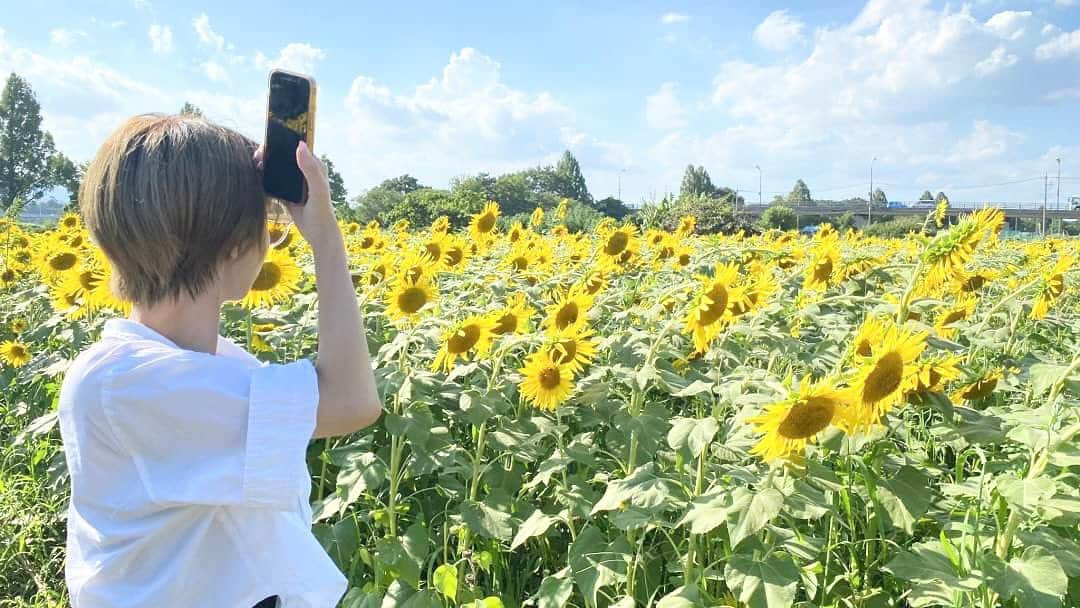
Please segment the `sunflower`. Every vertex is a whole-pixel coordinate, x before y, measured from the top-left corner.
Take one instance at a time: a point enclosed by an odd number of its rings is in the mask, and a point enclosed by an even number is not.
[[[369,287],[374,287],[383,284],[387,277],[392,271],[393,265],[393,261],[390,256],[385,255],[371,263],[361,281]]]
[[[958,366],[960,362],[960,358],[954,355],[937,355],[919,362],[918,369],[916,373],[916,390],[920,392],[936,392],[941,390],[945,383],[956,379],[960,377]]]
[[[286,249],[292,244],[295,234],[292,223],[284,223],[269,221],[268,224],[269,242],[273,244],[273,249]]]
[[[433,233],[433,235],[423,243],[423,248],[431,259],[431,271],[438,271],[445,267],[447,262],[447,255],[448,241],[445,235],[441,233]]]
[[[836,238],[821,238],[814,249],[813,254],[807,269],[802,288],[823,291],[829,287],[834,271],[839,270],[840,254],[838,242]]]
[[[57,228],[66,231],[73,231],[78,230],[81,226],[81,221],[78,215],[74,213],[65,213],[58,221]]]
[[[548,350],[534,353],[528,357],[523,367],[519,371],[524,376],[519,385],[519,391],[525,398],[535,406],[545,410],[554,410],[565,402],[570,396],[573,390],[573,373],[567,364],[561,365],[553,360]]]
[[[435,219],[432,223],[430,228],[433,235],[444,235],[449,231],[450,223],[448,216],[442,215]]]
[[[750,279],[739,299],[732,302],[731,307],[732,314],[737,317],[759,309],[765,305],[778,288],[772,269],[759,262],[755,262],[750,266],[749,273]]]
[[[470,223],[470,230],[475,240],[480,241],[487,237],[493,235],[497,227],[497,221],[500,214],[500,209],[498,203],[490,200],[485,206],[481,212],[472,216]]]
[[[63,289],[62,285],[50,288],[50,302],[54,310],[60,313],[64,313],[67,318],[76,320],[86,316],[88,310],[78,296],[78,292]]]
[[[581,290],[591,296],[595,296],[601,292],[608,284],[609,273],[603,269],[598,268],[589,272],[581,283]]]
[[[396,221],[395,224],[391,227],[391,231],[400,236],[408,232],[410,227],[410,222],[407,218],[403,218]]]
[[[492,323],[492,334],[501,335],[526,332],[529,321],[534,313],[533,307],[529,306],[524,292],[516,292],[504,308],[490,313],[489,317]]]
[[[515,244],[524,241],[529,232],[522,224],[520,221],[514,221],[507,233],[507,239],[510,243]]]
[[[926,334],[922,332],[916,333],[910,330],[890,324],[886,328],[880,343],[871,347],[872,355],[868,357],[861,357],[862,362],[851,384],[849,400],[853,406],[852,414],[844,417],[842,428],[849,433],[877,424],[886,413],[903,399],[906,392],[914,389],[917,381],[918,366],[914,364],[926,346]]]
[[[472,316],[458,323],[443,333],[442,342],[432,365],[432,370],[450,372],[458,358],[468,359],[470,354],[475,354],[477,358],[485,356],[490,350],[493,337],[493,324],[489,317],[482,316]]]
[[[763,414],[747,419],[748,423],[755,425],[755,432],[763,436],[750,452],[768,461],[802,456],[807,444],[814,442],[820,433],[840,419],[848,408],[844,391],[835,387],[833,379],[826,378],[815,384],[804,383],[797,393],[790,394],[787,399],[768,406]]]
[[[286,249],[271,249],[263,262],[259,272],[247,294],[240,302],[241,306],[250,309],[271,305],[277,302],[285,302],[298,290],[302,273]]]
[[[426,277],[414,280],[402,274],[395,282],[387,294],[387,303],[386,314],[392,320],[412,320],[426,307],[432,304],[437,297],[437,291]]]
[[[959,222],[948,230],[940,233],[928,244],[920,260],[927,269],[927,278],[930,283],[936,285],[952,280],[963,274],[964,267],[974,256],[975,250],[984,239],[994,239],[1004,223],[1004,216],[1000,209],[986,208],[961,218]]]
[[[22,343],[14,341],[5,341],[0,346],[0,359],[12,367],[18,368],[23,366],[31,360],[31,353],[26,345]]]
[[[980,291],[998,277],[999,273],[993,270],[984,269],[975,272],[959,274],[954,280],[953,285],[953,291],[956,293],[974,293]]]
[[[65,278],[54,288],[69,295],[74,299],[80,302],[87,312],[95,311],[104,305],[109,291],[109,287],[102,269],[91,264],[84,264],[78,272],[68,273]]]
[[[601,261],[614,262],[618,264],[623,264],[636,253],[638,247],[637,230],[634,225],[624,225],[616,229],[601,233],[600,249]]]
[[[986,373],[977,380],[965,385],[953,393],[950,398],[955,402],[966,401],[976,401],[984,398],[992,394],[1002,376],[1001,371],[995,370]]]
[[[564,224],[560,224],[555,226],[551,229],[551,235],[558,238],[566,237],[569,233],[568,229]]]
[[[532,213],[529,220],[530,226],[535,229],[540,227],[543,222],[544,216],[544,211],[542,207],[536,207]]]
[[[353,248],[360,252],[377,252],[385,247],[386,241],[381,231],[377,226],[373,228],[365,228],[353,242]]]
[[[731,317],[730,303],[739,299],[742,295],[733,288],[739,273],[735,264],[718,264],[712,277],[698,276],[700,287],[690,306],[685,322],[684,333],[692,333],[695,349],[699,352],[705,352],[713,340]]]
[[[19,276],[18,272],[13,267],[8,267],[0,271],[0,288],[5,288],[13,284],[18,280]]]
[[[968,318],[974,313],[977,303],[977,298],[971,294],[966,294],[958,297],[956,301],[951,305],[941,309],[935,321],[935,331],[941,338],[950,339],[956,334],[957,329],[955,324]]]
[[[257,323],[252,325],[251,330],[251,348],[258,352],[271,352],[274,348],[267,340],[266,335],[272,331],[278,326],[274,323]]]
[[[407,252],[399,259],[395,263],[396,267],[401,275],[411,282],[417,282],[431,278],[439,268],[439,262],[434,259],[426,248],[421,251],[411,250]]]
[[[595,356],[596,350],[596,344],[591,338],[593,334],[592,330],[586,327],[562,330],[550,338],[547,348],[550,359],[557,364],[566,366],[574,373],[579,373],[590,363]]]
[[[46,283],[51,285],[60,282],[66,274],[75,270],[81,261],[80,255],[77,250],[58,241],[54,240],[50,243],[43,244],[38,266],[39,272]]]
[[[888,322],[878,317],[872,316],[868,316],[863,322],[858,331],[852,343],[850,348],[852,355],[862,357],[869,357],[873,355],[874,345],[881,342],[888,328]]]
[[[18,318],[10,322],[10,329],[12,333],[17,335],[23,333],[28,328],[28,324],[24,318]]]
[[[1074,263],[1074,259],[1067,255],[1062,254],[1058,259],[1054,266],[1047,272],[1043,274],[1043,278],[1038,292],[1033,303],[1030,318],[1036,320],[1044,318],[1053,304],[1061,297],[1065,289],[1065,275]]]
[[[557,292],[554,297],[554,303],[545,308],[548,315],[547,324],[549,333],[555,334],[562,330],[578,328],[586,324],[588,312],[593,303],[593,298],[587,294],[577,290],[571,290],[567,292]]]
[[[941,200],[937,204],[934,213],[935,224],[939,228],[943,227],[949,208],[949,202],[947,198],[943,196]]]
[[[568,211],[569,203],[569,198],[562,198],[558,204],[555,211],[555,216],[557,220],[561,221],[565,220]]]
[[[676,231],[676,234],[681,237],[689,236],[695,232],[696,224],[696,217],[692,215],[688,215],[680,217]]]
[[[536,253],[534,248],[530,243],[524,242],[519,242],[511,248],[502,262],[502,266],[507,268],[514,272],[521,273],[525,273],[530,270],[536,261]]]

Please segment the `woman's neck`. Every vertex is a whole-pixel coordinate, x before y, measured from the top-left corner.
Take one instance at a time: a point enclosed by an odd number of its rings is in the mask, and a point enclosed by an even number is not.
[[[147,326],[170,340],[183,349],[214,354],[217,350],[221,300],[204,293],[195,299],[185,295],[174,299],[167,299],[149,306],[134,306],[130,315],[130,319]]]

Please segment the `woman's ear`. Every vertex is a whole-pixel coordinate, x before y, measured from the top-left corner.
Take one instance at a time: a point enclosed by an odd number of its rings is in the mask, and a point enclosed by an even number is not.
[[[235,261],[241,257],[242,251],[239,245],[234,245],[232,249],[229,253],[227,257],[230,262]]]

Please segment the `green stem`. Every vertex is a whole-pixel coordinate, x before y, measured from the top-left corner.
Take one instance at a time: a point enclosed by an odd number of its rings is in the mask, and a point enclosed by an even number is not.
[[[562,423],[561,408],[555,408],[557,423],[560,429],[557,435],[557,442],[560,452],[560,456],[565,456],[565,451],[563,435],[561,431]],[[573,511],[568,509],[567,523],[572,541],[576,539],[577,534],[573,519]],[[568,479],[565,466],[564,466],[561,472],[561,476],[563,484],[564,491],[569,491]]]
[[[897,313],[896,322],[898,326],[903,325],[907,319],[907,314],[911,296],[919,276],[924,266],[921,255],[909,280],[908,285],[900,300]]]

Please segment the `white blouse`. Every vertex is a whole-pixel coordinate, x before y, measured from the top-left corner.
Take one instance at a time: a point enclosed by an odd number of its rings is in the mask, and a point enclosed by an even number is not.
[[[283,608],[320,608],[334,606],[344,593],[347,583],[311,532],[310,477],[304,455],[315,426],[318,391],[315,369],[307,359],[284,365],[265,365],[233,343],[220,337],[216,355],[184,350],[140,322],[107,320],[100,341],[81,353],[68,369],[60,395],[59,418],[72,489],[69,509],[66,576],[74,608],[154,606],[248,608],[268,596],[280,595]]]

